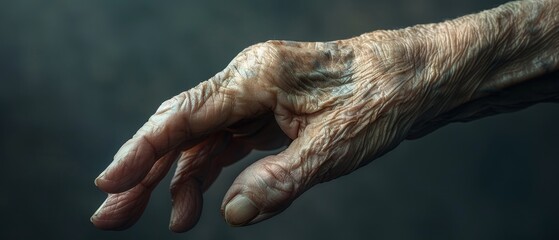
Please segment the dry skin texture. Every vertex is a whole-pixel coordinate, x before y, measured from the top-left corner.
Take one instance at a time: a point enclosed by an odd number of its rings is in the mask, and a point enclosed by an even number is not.
[[[170,227],[174,232],[186,231],[195,225],[200,215],[203,191],[209,187],[223,167],[238,161],[254,149],[272,149],[288,145],[285,151],[257,161],[239,175],[224,198],[222,211],[230,225],[248,225],[268,218],[287,208],[294,199],[313,185],[345,175],[375,159],[398,145],[403,139],[419,137],[453,121],[467,121],[484,116],[518,109],[537,102],[558,100],[559,26],[557,0],[513,2],[492,10],[437,24],[421,25],[394,31],[377,31],[346,40],[311,43],[272,41],[251,46],[239,54],[223,71],[192,89],[184,92],[165,102],[149,120],[117,153],[114,161],[96,181],[99,188],[109,193],[108,199],[92,218],[93,224],[102,229],[122,229],[130,226],[140,217],[154,188],[177,158],[178,164],[171,186],[173,205]]]

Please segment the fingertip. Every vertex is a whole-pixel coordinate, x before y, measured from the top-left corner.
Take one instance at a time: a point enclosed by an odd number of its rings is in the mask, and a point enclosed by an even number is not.
[[[104,207],[107,201],[106,199],[93,214],[90,218],[90,222],[91,222],[95,225],[96,221],[97,223],[97,218],[99,215],[101,211]]]
[[[243,195],[238,195],[226,205],[223,213],[226,221],[229,225],[234,226],[243,226],[248,224],[260,214],[260,211],[251,200]]]
[[[95,185],[101,190],[107,193],[120,193],[130,189],[134,186],[133,181],[124,182],[120,182],[107,179],[103,177],[99,178],[96,178],[94,182]]]
[[[107,185],[106,180],[102,177],[97,177],[94,181],[94,185],[102,190],[106,187],[104,186]]]
[[[142,181],[152,168],[156,161],[153,149],[144,141],[134,141],[130,140],[122,146],[115,156],[113,161],[95,180],[95,185],[104,192],[111,193],[118,193],[123,192],[132,188]]]
[[[102,205],[90,218],[90,222],[97,228],[103,230],[110,230],[114,231],[127,229],[128,228],[133,225],[130,221],[123,220],[118,218],[116,219],[109,216],[108,213],[103,212],[100,210],[104,207]]]
[[[284,211],[295,199],[305,187],[301,184],[302,182],[298,176],[287,163],[285,154],[266,157],[258,161],[247,168],[237,177],[224,198],[222,209],[222,213],[227,223],[233,226],[244,226],[254,224],[272,217]]]
[[[169,224],[169,229],[174,232],[177,233],[181,233],[186,232],[193,228],[197,223],[202,212],[198,210],[194,210],[193,214],[185,215],[180,211],[175,209],[174,205],[171,214],[171,218]],[[193,209],[196,206],[192,206]]]
[[[197,223],[201,215],[203,201],[200,186],[195,180],[191,180],[183,184],[177,185],[172,188],[172,210],[169,225],[169,229],[174,232],[179,233],[185,232],[193,228]]]
[[[90,220],[96,228],[107,231],[120,231],[125,230],[133,226],[134,222],[130,221],[125,223],[119,223],[114,221],[108,220],[99,219],[91,216]]]
[[[195,222],[190,224],[184,224],[180,222],[175,222],[171,221],[169,225],[169,230],[176,233],[183,233],[188,231],[192,229],[196,224]]]
[[[132,226],[139,218],[147,205],[149,200],[150,192],[141,187],[138,187],[124,193],[114,194],[110,194],[107,198],[90,218],[90,220],[96,228],[104,230],[123,230]]]

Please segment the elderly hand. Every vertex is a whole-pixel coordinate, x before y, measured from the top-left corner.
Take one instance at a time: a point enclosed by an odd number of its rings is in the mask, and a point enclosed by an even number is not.
[[[200,216],[202,192],[213,182],[222,168],[241,159],[253,149],[271,149],[290,144],[283,152],[257,161],[239,175],[224,198],[222,210],[228,223],[235,225],[251,224],[268,218],[284,210],[295,198],[314,185],[349,173],[398,144],[406,135],[414,121],[419,105],[422,77],[414,75],[416,70],[406,66],[415,59],[407,59],[402,56],[379,56],[373,59],[370,51],[356,50],[353,42],[306,43],[272,41],[252,46],[240,53],[223,71],[192,89],[182,93],[163,103],[149,120],[116,154],[113,162],[96,180],[96,186],[111,194],[92,218],[93,224],[102,229],[119,229],[128,227],[139,218],[155,186],[165,176],[176,159],[178,163],[171,187],[173,206],[170,228],[175,231],[185,231],[194,226]],[[378,66],[372,68],[365,63]],[[386,52],[389,46],[382,46]]]
[[[224,70],[205,82],[164,102],[149,120],[116,154],[113,161],[94,183],[110,195],[90,220],[101,229],[121,229],[131,226],[141,215],[155,186],[166,175],[174,161],[179,161],[171,185],[173,205],[170,226],[173,231],[182,232],[194,227],[200,215],[203,191],[211,185],[222,168],[241,159],[254,149],[272,149],[288,145],[283,152],[256,161],[238,176],[225,196],[221,209],[227,222],[235,226],[252,224],[274,216],[284,210],[302,193],[316,184],[342,176],[364,165],[398,145],[403,139],[423,135],[451,121],[491,114],[497,111],[480,111],[480,99],[556,68],[543,69],[538,66],[521,64],[532,59],[521,58],[518,52],[531,45],[515,45],[517,40],[523,44],[534,40],[522,39],[507,41],[497,38],[482,38],[489,42],[478,41],[480,32],[492,33],[490,21],[518,5],[535,4],[527,1],[503,8],[441,24],[424,25],[396,31],[379,31],[342,41],[321,43],[271,41],[249,47],[238,55]],[[556,40],[546,49],[538,42],[542,52],[556,57]],[[532,31],[530,38],[549,37],[542,26],[542,32]],[[523,25],[512,22],[506,26],[512,32]],[[510,74],[509,64],[519,68],[519,74]],[[540,10],[551,9],[547,16],[553,16],[553,8],[542,6]],[[524,17],[535,12],[528,9],[526,13],[517,15]],[[477,108],[461,108],[475,102]],[[532,54],[528,56],[548,56],[544,54]],[[556,97],[558,90],[549,92]],[[497,101],[500,106],[507,105]]]

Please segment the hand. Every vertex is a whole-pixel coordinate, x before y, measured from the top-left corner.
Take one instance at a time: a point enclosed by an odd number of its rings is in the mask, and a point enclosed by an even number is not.
[[[467,120],[523,107],[540,101],[558,101],[556,38],[556,1],[516,1],[493,10],[439,24],[423,25],[396,31],[379,31],[342,41],[322,43],[307,43],[272,41],[252,46],[240,53],[224,70],[205,82],[164,102],[149,120],[115,155],[114,160],[96,180],[96,185],[110,195],[91,219],[97,227],[105,229],[121,229],[131,226],[141,215],[153,189],[167,173],[174,161],[179,161],[171,185],[173,204],[170,227],[174,232],[186,231],[195,225],[200,215],[202,194],[212,183],[222,168],[241,159],[254,149],[272,149],[288,145],[281,153],[263,158],[245,169],[237,178],[225,196],[221,209],[227,222],[236,226],[252,224],[274,216],[284,210],[302,193],[316,184],[347,174],[380,156],[399,144],[403,139],[421,136],[449,122]],[[502,21],[503,17],[512,15],[514,21]]]
[[[124,229],[135,223],[146,206],[152,190],[167,173],[175,160],[179,162],[170,186],[173,204],[170,225],[171,230],[178,232],[186,231],[195,225],[200,216],[203,192],[212,184],[222,168],[241,159],[254,149],[273,149],[289,144],[287,148],[279,154],[266,157],[252,164],[238,176],[224,198],[221,210],[227,222],[235,226],[252,224],[274,216],[284,210],[303,192],[316,184],[347,174],[393,148],[405,138],[412,126],[431,104],[428,74],[419,74],[414,67],[417,59],[409,59],[407,45],[399,41],[382,41],[378,39],[399,38],[391,32],[378,32],[378,34],[344,41],[321,43],[307,43],[272,41],[252,46],[240,53],[223,71],[192,89],[184,92],[163,103],[149,120],[116,154],[113,161],[94,183],[110,195],[90,220],[100,229]]]

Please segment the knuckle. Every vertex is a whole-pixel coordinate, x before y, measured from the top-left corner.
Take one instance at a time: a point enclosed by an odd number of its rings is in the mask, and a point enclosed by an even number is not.
[[[281,202],[285,202],[285,200],[293,198],[297,188],[298,188],[298,182],[289,170],[281,165],[276,163],[271,163],[269,162],[262,165],[262,169],[259,173],[257,182],[260,184],[260,188],[265,190],[269,200]]]
[[[250,51],[250,55],[251,53],[255,59],[263,61],[268,61],[279,58],[281,55],[282,48],[282,44],[279,43],[279,41],[269,41],[261,43],[260,43],[253,45],[249,47]]]
[[[156,111],[157,114],[162,114],[172,109],[176,106],[176,103],[180,102],[178,98],[180,97],[176,96],[172,98],[165,101],[160,105]]]
[[[267,173],[267,177],[274,181],[267,181],[268,185],[271,186],[276,185],[276,183],[286,183],[288,184],[284,185],[290,189],[284,188],[284,190],[289,190],[293,188],[293,184],[290,184],[295,182],[295,180],[288,170],[284,167],[276,163],[268,163],[270,164],[266,164],[262,167],[264,167],[265,173]],[[275,183],[273,184],[269,184],[270,182]]]
[[[225,71],[230,78],[235,79],[237,78],[242,79],[257,79],[257,77],[262,75],[263,72],[270,72],[275,66],[279,66],[277,59],[281,56],[279,47],[275,44],[267,42],[263,43],[259,43],[248,47],[242,51],[230,62]]]

